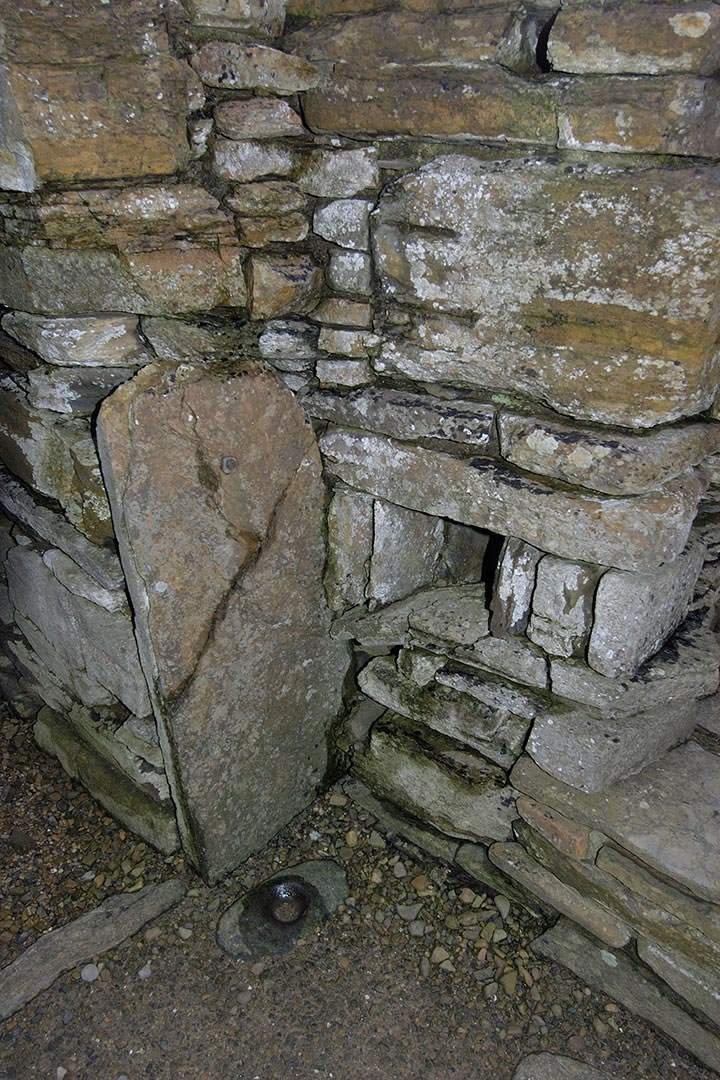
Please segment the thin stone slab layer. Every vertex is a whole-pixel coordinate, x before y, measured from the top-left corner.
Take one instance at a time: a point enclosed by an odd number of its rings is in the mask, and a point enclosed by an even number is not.
[[[122,558],[135,611],[141,657],[152,695],[184,842],[190,856],[208,879],[215,880],[259,848],[310,800],[327,766],[326,732],[339,707],[347,660],[346,646],[328,638],[329,617],[322,590],[324,493],[319,457],[312,430],[292,395],[273,374],[258,365],[184,367],[179,373],[154,364],[104,403],[99,420],[99,441]]]
[[[559,1055],[547,1053],[529,1055],[521,1061],[513,1076],[513,1080],[609,1080],[609,1074],[574,1059]]]

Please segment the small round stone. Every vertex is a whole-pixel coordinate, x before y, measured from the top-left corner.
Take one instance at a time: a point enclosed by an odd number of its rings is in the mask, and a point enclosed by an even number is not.
[[[82,980],[88,983],[92,983],[98,979],[100,975],[100,971],[96,965],[91,963],[84,966],[81,970],[80,974]]]

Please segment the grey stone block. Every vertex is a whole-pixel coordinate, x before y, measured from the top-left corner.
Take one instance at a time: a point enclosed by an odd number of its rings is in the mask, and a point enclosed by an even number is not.
[[[694,1008],[698,1010],[720,1027],[720,980],[717,969],[708,969],[651,942],[638,939],[638,955],[659,977],[671,987]]]
[[[437,575],[438,566],[444,543],[444,522],[440,519],[381,500],[375,500],[373,518],[373,543],[367,590],[367,598],[381,605],[391,603],[432,584]]]
[[[537,567],[538,563],[543,556],[543,552],[524,541],[510,537],[505,540],[498,564],[491,602],[491,631],[494,636],[501,637],[523,633],[526,629],[530,615],[532,596],[535,588]]]
[[[532,612],[527,629],[527,637],[552,656],[570,657],[582,655],[591,628],[594,592],[600,572],[597,568],[570,562],[551,556],[545,556],[537,563],[535,588],[532,599]]]

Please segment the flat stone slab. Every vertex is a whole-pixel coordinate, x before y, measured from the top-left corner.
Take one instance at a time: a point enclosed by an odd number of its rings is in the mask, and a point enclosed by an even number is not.
[[[529,1055],[521,1061],[513,1075],[513,1080],[609,1080],[609,1074],[574,1059],[559,1055],[547,1053]]]
[[[586,826],[600,830],[662,875],[683,886],[696,896],[716,903],[720,902],[720,774],[718,758],[692,741],[672,750],[638,774],[621,781],[608,790],[589,794],[578,791],[550,776],[525,755],[515,765],[510,778],[515,788]]]
[[[7,1018],[55,981],[63,972],[84,963],[118,945],[134,934],[147,922],[159,916],[182,899],[186,891],[178,878],[161,883],[149,885],[134,893],[118,894],[107,899],[98,907],[63,927],[47,932],[12,963],[0,971],[0,1018]]]
[[[275,374],[256,364],[223,364],[171,368],[152,364],[107,399],[100,412],[97,435],[123,563],[136,616],[139,647],[156,714],[184,844],[192,860],[209,880],[216,880],[259,848],[310,801],[327,767],[326,733],[339,708],[347,662],[347,646],[328,637],[329,615],[323,591],[325,491],[314,433],[293,396]]]

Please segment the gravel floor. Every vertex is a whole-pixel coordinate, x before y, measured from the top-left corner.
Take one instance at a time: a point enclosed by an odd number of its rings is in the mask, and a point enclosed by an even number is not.
[[[189,889],[182,903],[122,946],[95,959],[100,977],[86,983],[77,970],[63,977],[0,1028],[0,1080],[134,1080],[145,1076],[161,1080],[269,1080],[331,1078],[342,1080],[509,1080],[521,1056],[543,1049],[569,1054],[608,1071],[613,1080],[717,1080],[682,1050],[610,1000],[586,988],[565,969],[536,960],[528,945],[544,926],[503,897],[494,896],[383,829],[335,787],[286,828],[265,850],[215,889],[208,889],[178,857],[165,858],[124,832],[34,744],[25,723],[0,717],[0,965],[8,963],[43,931],[64,924],[112,894],[180,874]],[[251,965],[229,960],[213,941],[217,917],[244,889],[286,865],[330,855],[346,866],[352,895],[320,932],[283,959]]]

